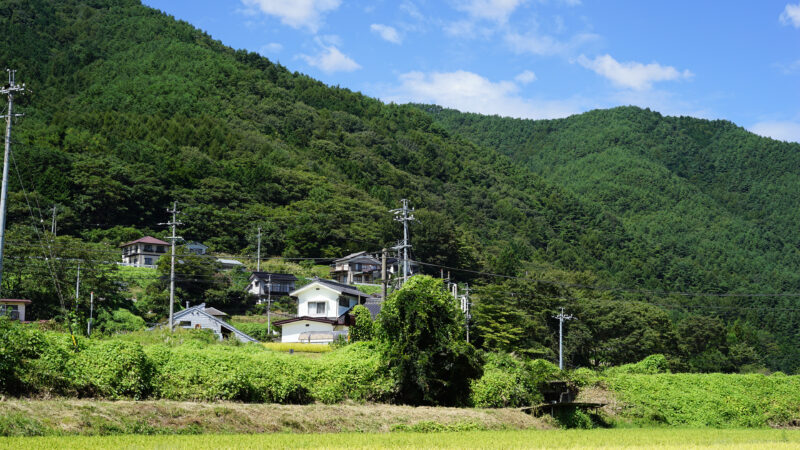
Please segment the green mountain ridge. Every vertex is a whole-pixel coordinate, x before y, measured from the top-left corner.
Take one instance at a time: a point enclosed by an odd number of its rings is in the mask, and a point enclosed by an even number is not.
[[[0,0],[0,58],[31,90],[17,105],[27,115],[13,128],[19,179],[12,174],[9,214],[12,256],[17,242],[36,241],[23,187],[41,209],[58,203],[59,234],[115,245],[145,233],[164,236],[165,207],[178,200],[184,238],[206,242],[214,251],[253,254],[257,226],[264,227],[263,254],[291,257],[331,257],[393,245],[402,233],[387,211],[407,197],[421,221],[412,228],[413,257],[430,264],[579,283],[674,292],[800,292],[800,235],[791,228],[799,219],[798,146],[755,136],[728,122],[670,117],[633,107],[594,111],[558,120],[532,121],[465,114],[430,105],[388,105],[350,90],[326,85],[251,52],[229,48],[189,25],[131,0]],[[779,336],[783,354],[770,364],[789,370],[800,365],[795,297],[688,297],[619,291],[614,298],[732,309],[714,311],[730,323],[740,318]],[[608,291],[578,290],[551,294],[609,298]],[[3,287],[18,296],[35,295],[6,280]],[[453,272],[466,280],[476,276]]]

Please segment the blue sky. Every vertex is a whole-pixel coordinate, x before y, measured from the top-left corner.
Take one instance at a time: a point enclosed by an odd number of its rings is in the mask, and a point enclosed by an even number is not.
[[[386,101],[433,103],[465,111],[535,119],[563,117],[593,109],[625,105],[647,107],[665,114],[730,120],[752,131],[779,139],[800,142],[800,3],[768,0],[691,1],[487,0],[384,0],[362,1],[331,0],[144,0],[145,4],[195,25],[226,45],[255,51],[295,71],[305,73],[330,85],[339,85]]]

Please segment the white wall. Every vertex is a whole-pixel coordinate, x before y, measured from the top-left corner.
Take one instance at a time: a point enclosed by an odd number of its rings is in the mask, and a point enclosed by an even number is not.
[[[324,286],[312,287],[302,292],[298,296],[298,316],[324,317],[335,318],[339,316],[338,299],[339,293],[331,289]],[[315,310],[309,313],[308,302],[326,302],[326,313],[323,315],[318,315]]]
[[[304,332],[330,332],[334,330],[334,326],[330,324],[308,321],[304,320],[285,324],[282,327],[281,342],[286,343],[296,343],[300,342],[299,335]]]

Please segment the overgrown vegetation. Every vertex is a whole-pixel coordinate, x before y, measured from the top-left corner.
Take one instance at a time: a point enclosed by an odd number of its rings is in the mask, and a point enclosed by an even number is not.
[[[82,268],[82,292],[97,292],[97,330],[108,334],[137,328],[140,322],[119,316],[121,308],[155,324],[167,315],[166,271],[118,268],[119,244],[148,234],[164,238],[164,207],[179,201],[184,238],[205,242],[215,254],[254,255],[256,229],[262,227],[262,253],[281,257],[327,258],[391,245],[401,232],[387,211],[407,197],[420,220],[411,229],[415,260],[454,268],[451,277],[475,287],[474,342],[477,349],[553,359],[557,345],[557,326],[551,317],[561,305],[578,318],[567,325],[566,365],[599,368],[634,362],[652,353],[664,353],[673,371],[714,372],[782,370],[793,374],[800,366],[800,319],[795,296],[739,297],[668,295],[664,291],[709,293],[800,292],[800,235],[793,230],[798,221],[797,145],[757,137],[727,122],[668,117],[638,108],[615,108],[552,121],[528,121],[464,114],[432,106],[388,105],[346,89],[330,87],[251,52],[230,49],[194,27],[131,0],[0,0],[0,58],[31,90],[17,102],[26,117],[15,126],[14,151],[20,174],[11,177],[3,295],[34,300],[28,317],[69,322],[81,333],[90,309],[85,294],[73,301],[78,260]],[[233,315],[256,311],[256,298],[245,294],[246,272],[217,272],[212,259],[182,254],[177,293],[179,303],[204,301]],[[41,210],[57,203],[58,238],[44,247],[32,226],[42,226]],[[305,276],[325,275],[326,267],[273,259],[264,267]],[[505,281],[457,269],[477,270],[544,281]],[[248,324],[250,333],[269,338],[270,331]],[[291,314],[291,302],[277,298],[277,307]]]

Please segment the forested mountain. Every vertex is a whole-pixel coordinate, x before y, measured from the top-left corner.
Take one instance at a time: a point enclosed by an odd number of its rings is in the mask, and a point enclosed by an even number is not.
[[[545,179],[579,197],[583,201],[617,216],[638,246],[648,249],[627,263],[631,270],[618,272],[620,284],[683,292],[730,293],[800,293],[798,221],[800,217],[800,145],[759,137],[727,121],[711,121],[685,117],[666,117],[656,112],[633,107],[599,110],[559,120],[534,121],[466,114],[434,106],[418,105],[449,131],[464,136],[479,145],[496,149]],[[694,301],[719,306],[717,313],[736,311],[762,326],[790,337],[797,326],[797,295],[725,298],[693,297]]]
[[[13,234],[7,251],[21,255],[11,270],[20,275],[4,279],[4,295],[49,298],[39,285],[31,287],[22,261],[33,254],[38,237],[32,230],[56,203],[59,233],[83,242],[117,244],[145,233],[164,236],[165,209],[175,200],[183,212],[181,236],[209,244],[213,252],[252,253],[256,227],[265,228],[264,253],[289,257],[330,257],[392,245],[402,233],[387,211],[408,197],[420,220],[412,229],[415,258],[428,263],[581,284],[628,288],[622,291],[548,285],[486,286],[484,315],[476,320],[481,345],[510,345],[540,353],[552,347],[552,323],[549,312],[558,302],[577,301],[574,307],[590,316],[595,301],[632,300],[730,309],[703,309],[721,317],[702,330],[722,330],[725,358],[739,343],[751,352],[764,342],[772,346],[762,358],[741,357],[736,364],[760,362],[789,371],[800,365],[800,320],[793,297],[688,297],[640,291],[800,292],[797,220],[797,146],[759,138],[728,123],[666,117],[633,108],[593,112],[558,121],[524,121],[464,114],[435,107],[386,104],[344,88],[330,87],[251,52],[230,49],[199,30],[132,0],[0,0],[0,61],[31,89],[16,105],[26,116],[15,125],[9,218]],[[606,326],[607,339],[616,339],[611,322],[591,324],[588,317],[572,360],[582,364],[632,361],[642,355],[622,352],[600,358],[591,344]],[[653,311],[638,303],[622,312],[606,302],[596,307],[626,324]],[[522,319],[510,339],[487,342],[504,313]],[[623,344],[669,353],[677,338],[668,320],[658,345]],[[695,317],[672,311],[672,320],[685,338]],[[485,285],[498,279],[453,272]],[[516,294],[532,301],[506,305]],[[691,354],[706,354],[703,344]],[[56,310],[40,308],[43,317]]]

